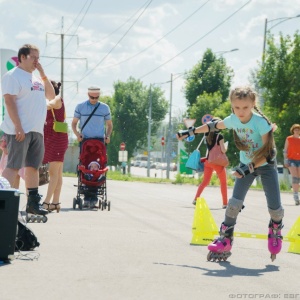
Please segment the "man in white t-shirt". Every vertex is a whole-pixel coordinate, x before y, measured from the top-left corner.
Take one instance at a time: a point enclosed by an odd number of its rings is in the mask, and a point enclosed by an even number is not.
[[[36,214],[44,215],[49,212],[41,207],[40,201],[41,197],[38,193],[39,177],[38,169],[42,162],[44,151],[43,130],[47,112],[46,99],[55,99],[55,93],[52,85],[46,76],[44,71],[39,61],[39,50],[35,45],[25,44],[18,50],[18,57],[19,65],[6,73],[2,79],[2,92],[5,102],[6,112],[1,127],[7,138],[8,160],[7,165],[2,174],[10,183],[12,188],[19,169],[25,166],[25,182],[28,193],[28,199],[26,212]],[[39,71],[40,78],[36,77],[34,73],[35,69]]]

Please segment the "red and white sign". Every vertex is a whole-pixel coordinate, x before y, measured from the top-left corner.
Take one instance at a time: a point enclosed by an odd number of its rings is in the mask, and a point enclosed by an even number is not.
[[[164,146],[165,144],[165,140],[163,136],[161,139],[161,145]]]
[[[120,150],[123,151],[124,151],[126,146],[124,142],[123,141],[120,145]]]
[[[195,124],[196,120],[197,119],[188,119],[186,118],[182,121],[184,121],[184,123],[188,129],[189,128],[191,127]]]

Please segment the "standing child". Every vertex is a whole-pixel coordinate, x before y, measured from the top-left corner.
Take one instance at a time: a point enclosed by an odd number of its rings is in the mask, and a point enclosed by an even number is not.
[[[292,183],[293,193],[295,204],[295,205],[299,205],[300,204],[298,192],[299,192],[300,174],[300,125],[298,124],[293,124],[291,128],[290,127],[290,131],[292,135],[287,137],[285,142],[284,151],[284,166],[288,168],[291,174],[292,178]]]
[[[229,200],[225,214],[225,218],[220,228],[220,236],[208,245],[209,252],[208,256],[208,260],[226,260],[231,255],[230,251],[232,247],[234,227],[239,213],[243,207],[243,203],[246,195],[255,177],[260,175],[266,197],[269,214],[270,214],[268,242],[268,248],[271,254],[272,261],[276,258],[276,254],[280,252],[282,244],[281,230],[283,226],[282,221],[284,213],[281,203],[280,193],[277,173],[274,167],[274,161],[276,153],[271,122],[267,118],[256,106],[257,94],[249,87],[239,87],[232,90],[230,94],[230,99],[233,113],[222,121],[211,121],[202,126],[196,128],[192,127],[187,130],[181,131],[177,134],[178,139],[182,139],[188,136],[200,133],[209,132],[227,128],[234,130],[234,140],[237,147],[240,151],[240,164],[235,170],[233,174],[236,178],[232,196]]]

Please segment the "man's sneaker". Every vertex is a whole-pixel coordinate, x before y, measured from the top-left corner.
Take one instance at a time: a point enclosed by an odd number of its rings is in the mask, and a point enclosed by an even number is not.
[[[85,198],[84,200],[83,207],[85,208],[89,208],[90,206],[90,202],[91,202],[89,198]]]
[[[227,207],[227,205],[222,205],[222,209],[226,209]]]
[[[44,215],[48,214],[48,210],[44,209],[40,203],[38,202],[41,200],[42,196],[38,194],[36,195],[30,195],[29,194],[26,208],[26,212],[29,213],[39,215]]]
[[[90,204],[90,208],[96,208],[97,206],[97,202],[99,201],[91,201]]]
[[[196,200],[193,200],[192,204],[195,205],[196,205]]]

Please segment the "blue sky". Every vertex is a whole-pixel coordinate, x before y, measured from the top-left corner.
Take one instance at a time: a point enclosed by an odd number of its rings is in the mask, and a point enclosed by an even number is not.
[[[68,0],[58,1],[18,0],[12,1],[0,0],[0,47],[15,50],[25,43],[32,43],[40,48],[41,62],[49,78],[60,80],[61,33],[64,33],[64,54],[66,58],[64,68],[64,98],[67,108],[67,116],[71,121],[75,105],[87,99],[87,86],[95,84],[100,85],[103,95],[111,95],[113,91],[113,83],[119,80],[125,81],[131,76],[142,81],[146,85],[153,83],[162,83],[166,98],[170,99],[170,77],[174,73],[172,111],[177,116],[185,110],[185,101],[182,91],[184,84],[182,73],[192,68],[201,58],[206,49],[210,48],[216,53],[238,48],[240,50],[223,54],[235,73],[233,85],[248,84],[250,70],[256,67],[262,56],[265,18],[269,19],[268,26],[277,37],[280,31],[285,35],[293,35],[300,26],[300,18],[289,19],[279,24],[280,20],[273,19],[300,16],[300,0],[197,0],[164,1],[160,0],[113,0],[109,1],[99,0]]]

